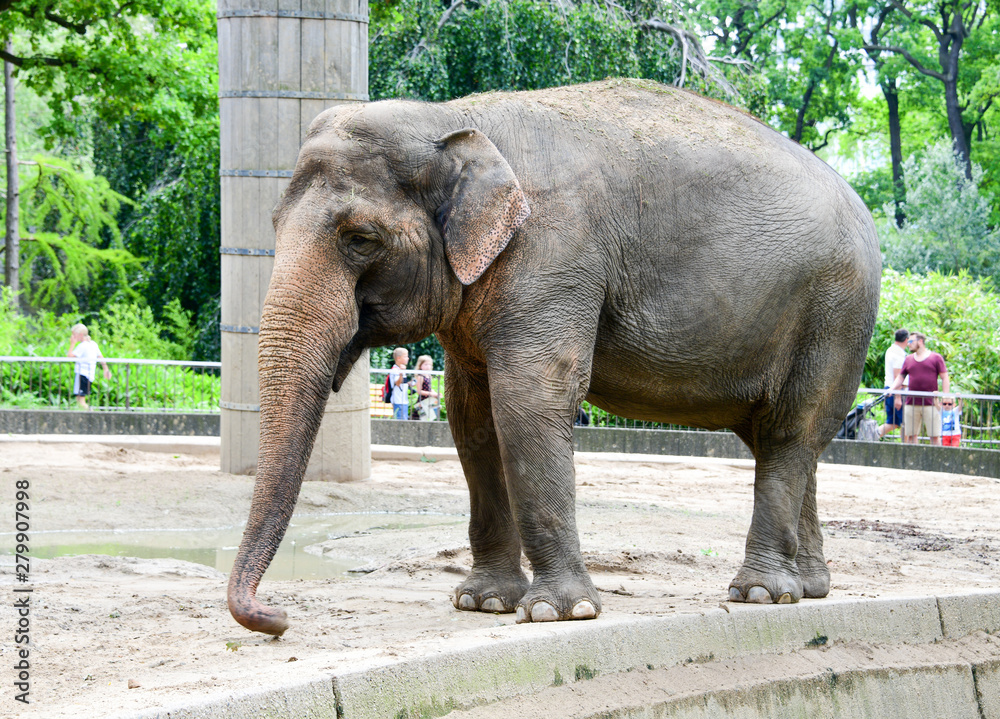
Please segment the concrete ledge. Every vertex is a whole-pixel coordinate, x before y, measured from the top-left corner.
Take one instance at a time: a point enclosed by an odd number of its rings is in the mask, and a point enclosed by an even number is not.
[[[481,707],[592,679],[625,676],[630,672],[715,663],[856,642],[870,646],[908,644],[933,646],[960,631],[989,632],[1000,611],[1000,592],[987,592],[957,597],[836,601],[808,601],[795,605],[764,607],[732,604],[696,615],[604,619],[588,622],[508,626],[451,636],[446,643],[427,643],[420,658],[400,661],[373,660],[335,675],[311,677],[288,687],[269,687],[237,696],[210,697],[196,706],[150,709],[124,718],[229,719],[251,715],[279,718],[324,717],[343,719],[442,716],[450,711]],[[572,716],[610,717],[817,716],[1000,717],[1000,656],[977,656],[976,661],[958,661],[952,659],[933,666],[888,668],[875,666],[833,674],[773,680],[734,690],[706,691],[696,696]]]
[[[0,410],[0,435],[113,435],[119,437],[129,435],[192,436],[219,437],[219,416],[206,414],[188,415],[160,413],[96,412],[21,410]],[[1000,478],[1000,450],[905,445],[897,442],[865,442],[834,440],[820,457],[820,462],[963,474]],[[574,445],[577,452],[590,452],[682,456],[752,460],[751,452],[733,433],[712,432],[617,429],[578,427],[574,431]],[[372,419],[371,424],[371,440],[373,444],[400,447],[455,448],[448,423]]]
[[[115,447],[124,447],[141,451],[204,456],[219,455],[221,442],[219,436],[145,435],[127,434],[123,435],[105,434],[94,435],[78,434],[70,434],[52,435],[48,434],[24,435],[0,434],[0,444],[11,442],[32,442],[44,444],[71,443],[96,444]]]
[[[906,445],[896,442],[866,442],[833,440],[819,461],[824,463],[856,465],[943,472],[1000,478],[1000,451],[965,448],[933,447],[925,445]],[[577,452],[593,452],[725,458],[753,460],[751,452],[736,435],[728,432],[713,432],[575,427],[574,432],[574,445]],[[455,447],[447,423],[372,420],[372,444],[427,447]]]
[[[897,668],[818,672],[811,677],[759,682],[748,687],[705,692],[689,697],[657,703],[647,707],[626,707],[616,710],[581,716],[605,719],[708,719],[718,717],[739,717],[743,719],[769,719],[773,717],[822,717],[826,719],[856,719],[860,717],[927,719],[946,717],[957,719],[980,719],[991,714],[981,714],[972,668],[968,663]]]
[[[82,435],[159,435],[182,436],[220,436],[220,415],[208,413],[188,414],[164,412],[144,412],[112,411],[0,409],[0,433],[19,435],[40,435],[59,434]]]

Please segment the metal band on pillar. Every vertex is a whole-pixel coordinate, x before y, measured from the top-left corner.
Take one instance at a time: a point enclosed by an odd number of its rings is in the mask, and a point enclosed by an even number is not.
[[[311,20],[336,20],[368,24],[369,20],[369,14],[349,13],[332,13],[313,11],[289,10],[227,10],[217,12],[217,19],[242,18],[290,18]]]
[[[239,248],[222,247],[219,254],[226,255],[254,256],[271,257],[275,257],[275,250],[271,249]]]
[[[290,178],[294,175],[292,170],[251,170],[229,169],[220,169],[220,177],[243,177]]]
[[[370,99],[367,94],[291,91],[222,91],[218,94],[220,99],[239,98],[266,98],[289,99],[304,99],[321,100],[334,102],[348,100],[366,102]]]

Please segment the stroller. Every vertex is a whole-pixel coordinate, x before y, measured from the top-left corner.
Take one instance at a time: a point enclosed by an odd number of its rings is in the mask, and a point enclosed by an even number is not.
[[[868,441],[874,442],[879,440],[878,432],[879,428],[879,422],[868,415],[874,413],[874,408],[885,401],[887,394],[882,395],[859,405],[849,412],[835,438],[840,439]]]

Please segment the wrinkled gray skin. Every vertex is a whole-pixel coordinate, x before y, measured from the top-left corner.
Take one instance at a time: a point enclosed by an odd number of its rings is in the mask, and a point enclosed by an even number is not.
[[[754,505],[744,564],[730,584],[731,601],[790,602],[828,594],[829,581],[816,505],[815,466],[854,397],[876,315],[881,260],[871,216],[850,187],[813,154],[731,107],[671,88],[638,81],[610,81],[563,89],[478,96],[440,105],[393,101],[334,108],[314,120],[287,193],[275,210],[276,262],[261,321],[259,352],[261,404],[260,457],[250,517],[228,586],[233,617],[250,629],[279,635],[289,626],[284,611],[260,604],[255,590],[288,525],[329,391],[338,389],[365,347],[414,342],[435,332],[446,352],[446,396],[449,421],[470,490],[473,572],[454,592],[456,608],[489,612],[517,612],[518,622],[597,617],[602,604],[582,560],[574,513],[573,418],[582,399],[626,417],[735,431],[756,457]],[[531,561],[532,581],[521,572],[521,552]]]

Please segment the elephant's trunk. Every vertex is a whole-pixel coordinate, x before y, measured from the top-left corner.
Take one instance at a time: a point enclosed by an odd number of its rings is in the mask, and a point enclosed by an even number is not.
[[[261,318],[258,359],[260,390],[260,438],[257,474],[247,525],[234,563],[228,587],[228,606],[235,620],[249,629],[279,636],[289,627],[285,611],[263,605],[255,596],[260,579],[271,562],[289,524],[342,351],[356,331],[358,315],[352,287],[341,278],[324,277],[316,269],[330,264],[313,258],[283,256],[279,254]]]

